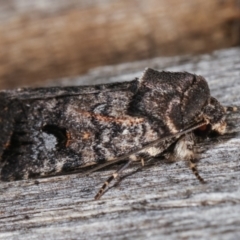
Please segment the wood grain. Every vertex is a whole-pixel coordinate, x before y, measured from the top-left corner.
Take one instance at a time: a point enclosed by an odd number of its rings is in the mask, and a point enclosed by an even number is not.
[[[234,0],[221,1],[217,0],[206,1],[198,0],[191,1],[179,0],[151,0],[147,1],[141,0],[124,0],[118,1],[114,0],[75,0],[61,1],[47,0],[35,1],[29,0],[19,1],[14,0],[10,1],[0,1],[0,89],[24,86],[33,86],[46,80],[69,76],[74,76],[84,73],[89,69],[94,67],[162,56],[176,55],[190,53],[201,53],[223,48],[234,46],[240,43],[240,9],[238,1]]]
[[[168,163],[163,160],[156,161],[137,171],[139,165],[134,165],[125,171],[125,175],[129,175],[113,187],[98,201],[93,200],[94,195],[105,180],[117,166],[112,167],[93,173],[88,177],[84,177],[80,174],[75,174],[42,179],[4,183],[0,183],[0,239],[139,239],[191,239],[240,239],[240,233],[240,161],[240,111],[228,116],[228,130],[224,136],[209,138],[197,145],[199,157],[198,169],[201,175],[208,183],[203,185],[197,181],[184,162]],[[168,59],[169,66],[164,70],[188,71],[203,75],[208,80],[212,95],[225,105],[236,105],[240,107],[240,48],[235,48],[215,52],[209,55],[202,55],[182,60],[180,56],[177,63],[176,58]],[[132,76],[130,72],[131,64],[122,66],[108,67],[109,73],[122,69],[122,73],[114,79],[120,80],[127,76]],[[148,66],[159,70],[163,69],[166,59],[158,58],[148,62]],[[133,63],[133,66],[142,68],[143,62]],[[105,70],[98,69],[99,77]]]

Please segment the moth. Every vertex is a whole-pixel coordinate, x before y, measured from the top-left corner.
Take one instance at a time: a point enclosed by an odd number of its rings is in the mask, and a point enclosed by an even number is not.
[[[128,82],[76,87],[60,87],[29,89],[20,89],[0,92],[0,127],[2,131],[0,142],[0,178],[3,182],[61,174],[74,170],[94,165],[103,166],[123,161],[125,162],[104,184],[95,197],[96,200],[101,197],[111,181],[117,177],[134,161],[142,161],[159,156],[171,148],[171,158],[184,160],[188,161],[193,172],[200,181],[204,181],[198,173],[194,160],[195,130],[203,131],[214,131],[220,134],[224,134],[226,127],[226,110],[215,98],[211,97],[208,85],[204,78],[187,72],[160,72],[149,68],[144,71],[141,77]]]

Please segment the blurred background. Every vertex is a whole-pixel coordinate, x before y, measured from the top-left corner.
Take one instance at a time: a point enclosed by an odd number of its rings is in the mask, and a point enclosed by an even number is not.
[[[22,86],[29,86],[44,85],[44,81],[66,77],[70,77],[87,73],[91,68],[151,58],[159,56],[170,56],[177,55],[207,53],[217,49],[228,48],[240,45],[240,0],[195,0],[191,1],[181,0],[67,0],[40,0],[36,1],[28,0],[0,0],[0,89],[9,89]]]

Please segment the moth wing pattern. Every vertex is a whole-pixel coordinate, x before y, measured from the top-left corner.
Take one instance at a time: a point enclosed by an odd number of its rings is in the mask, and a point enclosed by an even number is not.
[[[4,125],[7,140],[1,140],[2,151],[1,158],[1,180],[8,181],[53,175],[88,166],[103,163],[126,156],[133,151],[140,154],[135,154],[136,160],[141,159],[142,154],[153,156],[159,155],[171,145],[177,139],[174,135],[203,120],[208,124],[214,124],[216,129],[223,128],[222,110],[219,103],[214,101],[211,97],[207,82],[200,76],[184,72],[160,72],[147,68],[141,77],[130,82],[96,85],[97,86],[30,89],[4,92],[6,101],[5,105],[0,107],[7,109],[5,113],[1,113],[0,119],[4,118],[6,113],[12,120]],[[157,140],[157,143],[146,150],[143,147]],[[217,114],[211,114],[216,112],[215,108],[220,108]]]

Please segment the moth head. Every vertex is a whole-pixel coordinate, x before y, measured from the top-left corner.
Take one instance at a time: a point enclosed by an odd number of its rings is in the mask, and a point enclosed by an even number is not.
[[[204,107],[203,112],[203,116],[204,118],[208,123],[211,127],[211,130],[218,133],[219,134],[224,134],[226,130],[226,124],[227,126],[225,119],[226,115],[224,107],[218,102],[215,98],[211,97],[208,102],[208,104]]]

